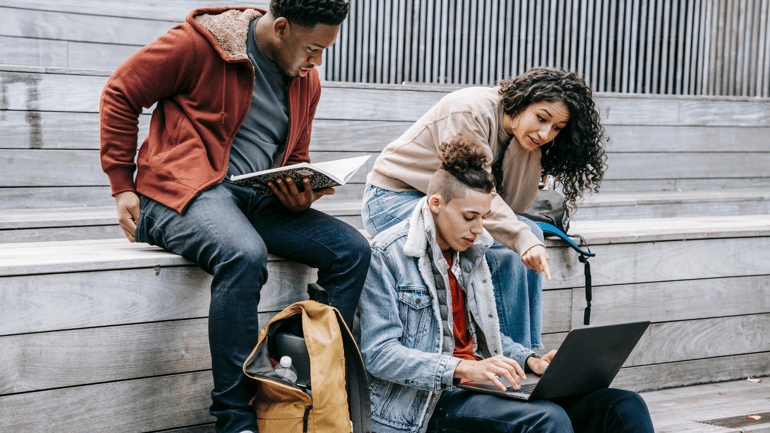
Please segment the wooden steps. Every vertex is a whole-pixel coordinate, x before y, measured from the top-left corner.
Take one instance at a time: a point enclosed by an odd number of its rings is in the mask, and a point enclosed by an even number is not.
[[[659,192],[601,193],[588,198],[579,204],[578,212],[573,216],[572,231],[583,222],[603,220],[715,216],[761,215],[770,213],[770,189],[748,189],[671,192]],[[87,239],[109,239],[123,236],[118,224],[114,205],[104,206],[22,209],[0,209],[0,244],[5,243],[76,240]],[[342,199],[327,197],[315,202],[313,207],[336,217],[357,228],[362,229],[360,200]]]
[[[42,242],[99,239],[110,239],[122,237],[123,233],[118,225],[115,204],[107,206],[23,209],[0,209],[0,244],[27,242]],[[364,228],[360,216],[361,210],[361,201],[343,200],[334,200],[324,198],[314,203],[313,207],[334,216],[359,229]]]
[[[608,166],[601,192],[699,191],[732,188],[770,188],[770,159],[766,138],[770,132],[770,98],[761,98],[596,94],[596,102],[611,140],[607,148]],[[110,71],[41,67],[0,65],[0,79],[3,83],[0,127],[4,132],[0,137],[0,164],[10,169],[0,179],[0,208],[64,207],[63,198],[76,205],[99,206],[110,205],[107,176],[101,171],[98,155],[98,100]],[[397,137],[434,104],[457,86],[377,85],[324,82],[324,95],[319,104],[314,123],[310,157],[318,161],[361,155],[376,155],[393,139]],[[366,173],[374,162],[373,157],[370,165],[355,176],[349,185],[339,189],[337,199],[360,199]],[[145,136],[149,123],[149,115],[140,116],[140,135]]]
[[[578,204],[578,211],[572,216],[576,221],[653,218],[754,215],[770,214],[770,188],[747,188],[683,191],[657,191],[601,192],[588,197]]]
[[[0,248],[0,363],[0,414],[10,431],[29,431],[56,424],[62,430],[99,431],[117,425],[117,431],[158,430],[209,423],[208,394],[211,384],[206,333],[210,277],[184,259],[154,247],[118,239],[7,244]],[[770,375],[770,245],[770,215],[761,216],[583,222],[575,230],[585,235],[597,257],[591,259],[594,288],[592,326],[647,319],[653,322],[613,385],[638,391],[736,379],[750,375]],[[553,281],[544,284],[544,340],[548,348],[556,348],[569,330],[583,325],[583,268],[572,250],[549,240]],[[271,256],[269,281],[263,290],[260,315],[263,322],[292,301],[303,299],[306,282],[314,280],[312,269]],[[51,417],[39,417],[40,409],[51,413]]]

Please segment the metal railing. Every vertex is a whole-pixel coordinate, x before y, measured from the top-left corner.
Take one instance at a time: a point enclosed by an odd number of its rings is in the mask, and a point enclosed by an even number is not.
[[[376,83],[446,83],[468,85],[487,85],[521,73],[534,66],[556,66],[576,71],[583,75],[595,91],[635,93],[709,95],[770,96],[770,0],[366,0],[352,0],[350,16],[342,26],[337,43],[327,51],[324,75],[327,80]]]

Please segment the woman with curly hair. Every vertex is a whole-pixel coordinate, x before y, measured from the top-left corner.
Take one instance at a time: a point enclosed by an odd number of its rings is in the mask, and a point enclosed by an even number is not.
[[[577,74],[559,69],[539,67],[531,70],[494,88],[467,88],[453,92],[443,98],[402,135],[383,150],[367,180],[362,217],[367,231],[373,236],[408,217],[419,199],[425,195],[430,178],[440,166],[438,151],[440,145],[461,133],[470,135],[485,145],[493,162],[490,169],[495,179],[491,213],[486,217],[484,226],[496,241],[486,254],[496,292],[498,313],[503,332],[526,347],[541,348],[541,272],[550,280],[547,254],[540,229],[532,222],[515,214],[526,211],[536,198],[541,181],[550,174],[562,187],[570,208],[574,209],[576,201],[586,189],[598,190],[604,171],[604,131],[589,88]]]

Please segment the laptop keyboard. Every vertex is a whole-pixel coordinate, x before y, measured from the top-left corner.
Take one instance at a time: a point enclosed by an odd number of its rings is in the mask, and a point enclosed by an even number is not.
[[[533,384],[529,384],[523,385],[522,384],[521,389],[516,389],[512,387],[507,388],[508,393],[509,392],[519,392],[527,394],[531,394],[537,384]]]

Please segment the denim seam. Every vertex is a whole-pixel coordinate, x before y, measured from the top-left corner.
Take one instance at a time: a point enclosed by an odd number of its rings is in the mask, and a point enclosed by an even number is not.
[[[168,243],[165,236],[165,233],[162,228],[158,226],[157,221],[151,214],[147,212],[143,212],[144,216],[152,220],[153,224],[152,225],[152,230],[159,232],[162,241],[164,246],[163,245],[163,249]],[[150,234],[150,230],[147,230],[148,235]],[[158,243],[156,240],[152,240],[157,244]]]

